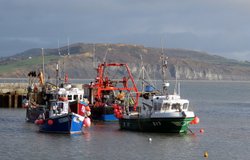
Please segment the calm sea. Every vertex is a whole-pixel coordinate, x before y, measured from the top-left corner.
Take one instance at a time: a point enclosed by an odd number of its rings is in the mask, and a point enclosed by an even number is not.
[[[181,96],[190,100],[191,104],[191,108],[200,117],[200,124],[189,126],[194,134],[189,133],[184,135],[176,134],[141,133],[125,131],[120,131],[117,123],[98,123],[92,124],[91,128],[85,129],[84,134],[78,135],[69,135],[49,134],[39,133],[36,125],[25,122],[25,110],[21,109],[0,109],[0,159],[3,160],[60,160],[67,160],[71,159],[80,160],[128,160],[132,159],[139,160],[196,160],[205,159],[203,156],[206,150],[209,155],[208,159],[219,160],[240,160],[249,159],[250,153],[250,83],[242,82],[181,82]],[[199,133],[200,129],[204,129],[205,133]],[[147,139],[152,138],[151,142]]]

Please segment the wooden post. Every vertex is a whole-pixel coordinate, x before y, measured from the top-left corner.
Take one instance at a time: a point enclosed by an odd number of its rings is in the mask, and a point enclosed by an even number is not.
[[[11,108],[12,106],[12,95],[10,95],[12,94],[8,95],[9,101],[9,105],[8,103],[9,106],[7,107]]]
[[[17,108],[18,104],[18,95],[16,93],[14,96],[14,108]]]
[[[4,107],[4,101],[3,103],[4,99],[2,93],[0,96],[0,100],[1,104],[0,102],[0,108]]]

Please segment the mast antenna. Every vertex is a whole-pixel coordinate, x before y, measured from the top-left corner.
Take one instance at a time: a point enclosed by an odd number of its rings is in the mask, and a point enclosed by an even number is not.
[[[106,59],[108,52],[112,50],[112,48],[108,46],[104,57],[103,59],[103,63],[107,62],[106,61]]]
[[[95,61],[96,47],[94,42],[93,44],[93,50],[92,54],[93,52],[92,58],[93,68],[95,68]]]
[[[59,56],[61,56],[60,49],[60,44],[59,43],[60,43],[58,39],[58,51]]]
[[[68,56],[70,56],[70,52],[69,43],[69,38],[67,38],[68,46]]]
[[[45,66],[44,62],[45,64],[44,59],[44,48],[42,48],[42,57],[43,61],[42,59],[43,63],[43,74],[45,80]]]
[[[162,51],[161,49],[162,54],[161,52],[162,56],[161,54],[162,66],[162,75],[163,87],[163,91],[162,89],[163,94],[167,94],[167,88],[169,85],[170,84],[166,82],[166,73],[165,73],[167,69],[167,62],[168,64],[167,59],[169,58],[164,55],[164,51],[162,39],[161,38]]]

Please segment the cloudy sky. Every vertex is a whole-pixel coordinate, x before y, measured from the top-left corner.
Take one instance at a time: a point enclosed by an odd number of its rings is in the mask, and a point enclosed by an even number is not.
[[[235,58],[243,60],[250,60],[250,0],[0,0],[0,56],[6,56],[15,54],[31,48],[56,48],[59,40],[61,46],[67,45],[67,40],[69,37],[70,43],[80,42],[89,43],[118,43],[139,44],[148,47],[161,47],[161,38],[164,43],[164,47],[171,48],[181,48],[205,51],[209,53],[231,58]]]

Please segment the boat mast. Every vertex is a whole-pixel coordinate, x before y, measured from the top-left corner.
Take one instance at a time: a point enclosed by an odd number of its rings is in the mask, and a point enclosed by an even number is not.
[[[57,62],[56,67],[56,87],[58,88],[59,74],[59,66]]]
[[[92,54],[93,52],[92,59],[93,68],[96,68],[95,62],[95,58],[96,48],[95,44],[93,42],[93,49]]]
[[[59,72],[60,60],[59,58],[56,69],[57,74],[56,72],[57,76],[56,74],[57,78],[56,76],[56,82],[60,76],[61,77],[59,74],[61,74]],[[61,58],[61,56],[60,43],[58,39],[58,54]],[[57,81],[56,83],[58,83]],[[56,86],[57,86],[57,85],[56,84]]]
[[[162,50],[162,54],[161,58],[162,62],[162,77],[163,87],[163,91],[162,89],[163,94],[167,94],[167,88],[169,84],[166,82],[166,73],[165,73],[167,69],[167,61],[168,57],[165,56],[163,52],[163,47]]]
[[[44,57],[44,49],[42,47],[42,55],[43,67],[42,66],[43,70],[42,73],[43,71],[43,77],[45,81],[45,70]]]
[[[140,92],[144,92],[144,88],[145,86],[144,82],[145,78],[145,67],[143,62],[142,55],[140,55],[141,60],[142,74],[142,91]]]
[[[64,52],[63,56],[60,51],[59,40],[58,41],[58,52],[59,56],[63,58],[62,67],[61,71],[62,69],[62,71],[59,72],[60,63],[60,59],[59,61],[57,65],[58,65],[58,73],[59,71],[58,75],[59,81],[63,81],[64,78],[64,82],[67,83],[66,80],[67,79],[69,79],[65,77],[67,76],[68,78],[68,76],[65,72],[65,57],[68,56],[69,58],[70,54],[69,39],[68,37],[67,40],[67,53]]]
[[[70,52],[69,43],[69,38],[67,38],[68,46],[68,56],[70,56]]]

